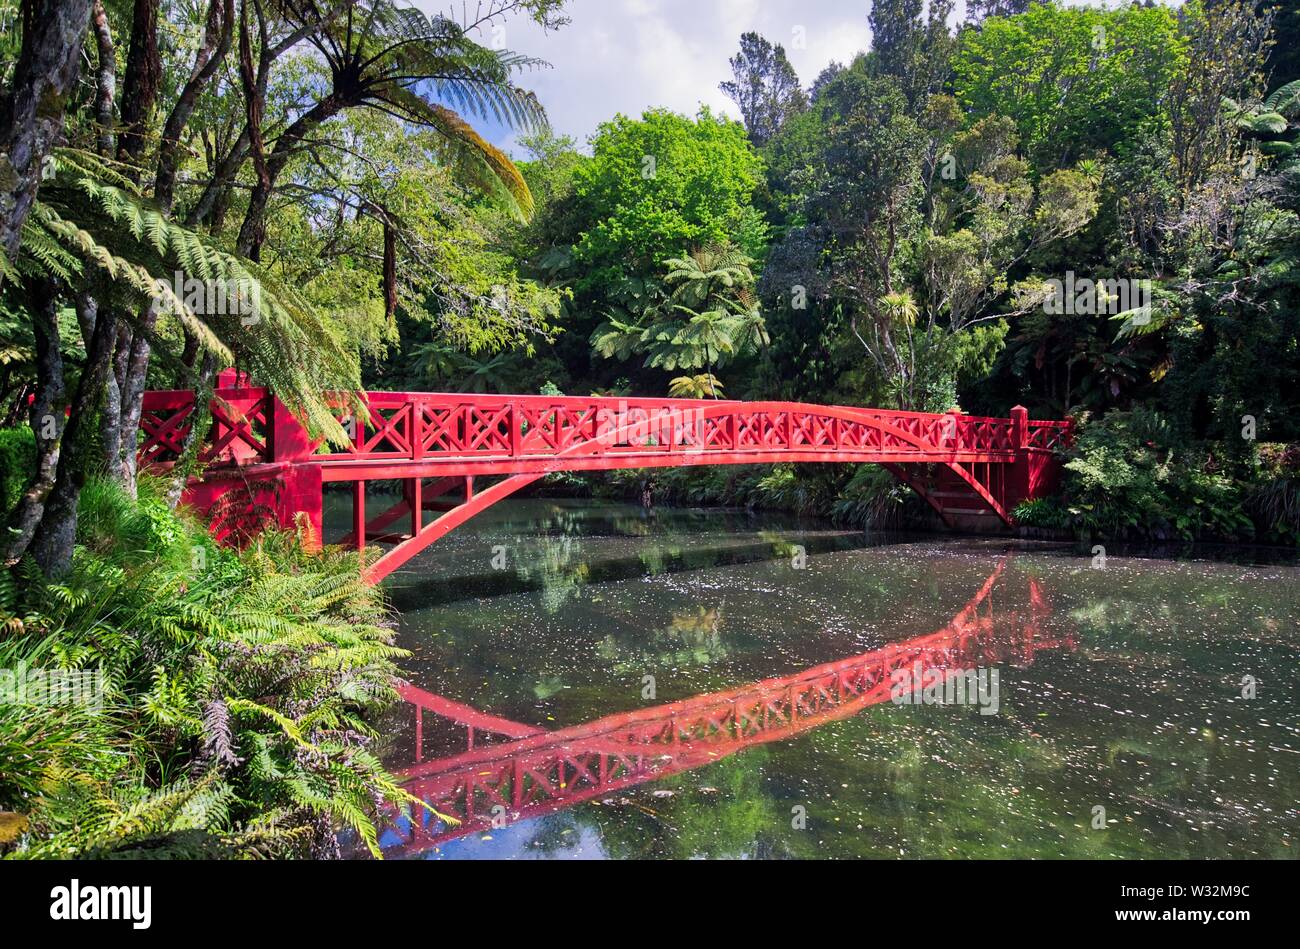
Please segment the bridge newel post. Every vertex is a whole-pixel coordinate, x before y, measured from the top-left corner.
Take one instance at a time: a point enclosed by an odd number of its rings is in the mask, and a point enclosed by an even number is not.
[[[525,421],[519,401],[511,401],[509,405],[508,415],[510,430],[510,456],[517,458],[523,456],[523,438],[524,434],[523,427]]]
[[[1014,448],[1018,453],[1029,447],[1029,416],[1027,407],[1017,405],[1011,409],[1012,437]]]
[[[413,398],[409,403],[410,417],[409,426],[412,454],[412,459],[418,461],[424,457],[424,442],[425,436],[423,408],[419,400]]]
[[[965,413],[959,408],[953,407],[945,414],[950,423],[950,427],[944,437],[944,448],[959,450],[964,448],[977,447],[962,444],[960,420]]]
[[[278,515],[281,528],[292,528],[296,526],[296,514],[301,513],[308,519],[305,546],[310,550],[320,549],[323,533],[323,492],[321,467],[309,462],[314,450],[314,445],[305,427],[278,397],[266,390],[271,402],[271,422],[269,436],[269,461],[283,466],[283,491],[280,499]]]
[[[1018,405],[1011,409],[1011,441],[1015,456],[1014,461],[1007,469],[1004,485],[1005,496],[1002,500],[1005,508],[1009,512],[1018,504],[1033,497],[1033,460],[1030,453],[1029,426],[1029,413],[1026,407]]]

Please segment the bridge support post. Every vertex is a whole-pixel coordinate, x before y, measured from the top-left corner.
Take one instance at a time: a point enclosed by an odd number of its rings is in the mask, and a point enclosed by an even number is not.
[[[1028,410],[1021,406],[1017,406],[1011,410],[1012,430],[1016,461],[1007,469],[1006,506],[1008,510],[1023,501],[1039,499],[1053,494],[1058,489],[1062,473],[1062,460],[1053,448],[1031,444]],[[1071,427],[1066,425],[1064,445],[1071,442]]]
[[[1032,497],[1033,485],[1033,461],[1029,447],[1029,422],[1028,409],[1017,404],[1010,412],[1012,442],[1016,460],[1005,470],[1005,506],[1008,512],[1021,502]]]
[[[292,528],[298,524],[297,516],[301,513],[306,521],[305,547],[310,550],[319,550],[323,542],[323,496],[322,473],[319,466],[305,463],[313,453],[313,445],[304,426],[287,408],[279,398],[273,396],[273,403],[269,445],[271,462],[284,464],[283,485],[277,517],[281,527]]]
[[[409,480],[406,490],[407,500],[411,509],[411,518],[410,533],[412,537],[418,536],[423,526],[424,499],[423,492],[423,479],[417,477]]]
[[[353,536],[358,552],[364,551],[368,538],[368,523],[366,513],[366,481],[358,480],[353,483]]]

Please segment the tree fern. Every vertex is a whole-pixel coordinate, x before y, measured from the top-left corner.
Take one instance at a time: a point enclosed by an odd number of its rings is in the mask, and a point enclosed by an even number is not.
[[[20,657],[9,640],[0,640],[0,665],[11,666],[23,657],[49,667],[70,662],[113,669],[102,711],[42,708],[0,719],[0,809],[18,808],[29,824],[15,856],[305,855],[331,826],[343,827],[368,846],[377,846],[378,801],[414,806],[367,747],[372,732],[363,715],[394,700],[395,661],[406,654],[395,647],[378,592],[360,583],[358,556],[337,551],[308,556],[287,537],[270,533],[245,553],[207,547],[203,529],[153,507],[158,486],[145,478],[138,502],[97,481],[87,485],[72,574],[55,584],[24,563],[0,577],[0,625],[22,629]],[[175,538],[176,556],[163,543],[153,555],[139,555],[154,537]],[[198,544],[210,552],[205,565],[197,568],[188,551]]]
[[[1265,110],[1281,114],[1285,116],[1291,116],[1300,111],[1300,79],[1296,79],[1283,85],[1268,96],[1264,101],[1263,106]]]
[[[296,289],[287,286],[257,264],[225,252],[200,235],[172,221],[131,190],[81,172],[92,164],[83,153],[58,151],[57,176],[44,185],[24,232],[23,255],[14,263],[12,271],[54,275],[70,282],[90,267],[131,294],[179,321],[221,364],[241,363],[300,415],[312,433],[343,445],[349,440],[335,415],[338,398],[328,393],[354,393],[360,384],[357,352],[335,323],[316,310]],[[260,304],[250,327],[241,313],[197,313],[174,291],[176,273],[202,280],[219,280],[252,292]]]
[[[443,14],[425,17],[420,11],[392,0],[365,0],[349,6],[348,16],[339,16],[315,3],[287,5],[293,21],[317,25],[307,36],[331,72],[335,95],[353,104],[376,109],[438,132],[448,144],[448,157],[469,183],[501,199],[523,219],[532,215],[533,201],[523,177],[506,156],[475,132],[463,115],[532,133],[546,128],[545,112],[534,94],[512,83],[517,72],[545,65],[542,61],[504,50],[491,49],[474,41],[462,26]]]

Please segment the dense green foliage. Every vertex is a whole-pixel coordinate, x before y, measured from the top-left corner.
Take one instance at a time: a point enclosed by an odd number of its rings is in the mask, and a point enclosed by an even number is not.
[[[487,41],[483,35],[518,15],[550,29],[564,24],[563,0],[501,0],[461,14],[423,14],[398,0],[332,0],[317,4],[165,4],[160,0],[73,0],[61,31],[25,1],[20,31],[6,31],[0,47],[0,85],[7,122],[0,132],[8,195],[0,214],[0,326],[14,334],[0,350],[0,402],[10,423],[27,413],[37,442],[37,465],[0,541],[0,558],[9,565],[28,554],[50,575],[68,570],[81,483],[100,472],[133,491],[142,396],[147,388],[207,390],[220,369],[237,363],[275,391],[315,435],[341,444],[349,393],[359,389],[363,357],[382,357],[401,339],[472,353],[528,344],[548,335],[564,294],[526,280],[491,238],[492,223],[528,221],[536,205],[519,167],[472,126],[482,120],[535,135],[547,128],[541,103],[516,78],[541,63]],[[179,452],[192,459],[203,419],[189,427]]]
[[[1160,540],[1206,538],[1253,540],[1255,528],[1245,510],[1245,488],[1225,474],[1212,460],[1173,437],[1164,418],[1140,408],[1131,412],[1113,412],[1101,423],[1085,425],[1066,465],[1067,479],[1062,497],[1028,503],[1019,513],[1022,522],[1035,526],[1073,528],[1085,536],[1120,537],[1139,535]]]
[[[593,141],[593,159],[580,167],[573,182],[576,211],[587,224],[575,244],[575,260],[583,267],[582,288],[600,287],[645,267],[656,268],[683,249],[732,239],[750,254],[762,253],[764,240],[762,220],[749,202],[761,179],[761,166],[739,125],[704,111],[693,121],[665,111],[651,111],[637,122],[621,116],[601,126]]]
[[[22,815],[27,830],[7,848],[18,857],[303,855],[330,852],[334,824],[346,825],[373,845],[377,799],[401,797],[368,748],[371,732],[361,716],[392,700],[397,658],[380,593],[361,583],[356,555],[306,556],[292,535],[267,535],[243,553],[216,547],[204,528],[175,515],[150,481],[142,482],[138,501],[111,483],[96,480],[83,491],[77,554],[70,574],[56,582],[43,578],[29,562],[0,574],[0,668],[102,673],[102,692],[91,702],[49,703],[32,699],[7,704],[0,718],[0,810]]]
[[[1299,100],[1275,41],[1294,35],[1286,16],[1249,3],[1126,6],[1115,9],[1048,3],[988,4],[955,33],[943,24],[948,5],[893,0],[872,5],[873,47],[847,66],[832,65],[804,95],[790,92],[789,63],[764,38],[746,34],[724,90],[738,102],[754,154],[718,146],[718,123],[655,112],[602,126],[587,157],[567,142],[536,142],[524,175],[548,190],[532,225],[509,233],[509,245],[537,280],[573,294],[556,325],[560,335],[527,360],[496,359],[492,377],[503,388],[773,398],[1003,414],[1020,402],[1037,417],[1076,415],[1089,428],[1067,473],[1068,508],[1040,505],[1028,522],[1081,533],[1276,539],[1290,534],[1258,499],[1266,483],[1278,498],[1289,497],[1261,455],[1261,445],[1295,441],[1300,366]],[[720,253],[747,253],[755,279],[757,344],[738,361],[693,358],[681,334],[658,332],[670,294],[668,259]],[[891,511],[887,482],[797,469],[792,476],[817,510]],[[1128,443],[1131,419],[1160,418],[1165,458],[1104,443]],[[769,503],[717,488],[718,476],[696,471],[697,495]],[[1092,296],[1067,299],[1054,288],[1079,280],[1097,285]],[[650,157],[660,180],[641,174]]]
[[[974,115],[1003,115],[1013,120],[1035,168],[1057,168],[1102,151],[1113,153],[1130,145],[1158,118],[1159,103],[1186,54],[1175,19],[1165,7],[1132,5],[1111,10],[1034,3],[1020,16],[987,18],[978,30],[965,33],[953,63],[953,92],[965,110]]]
[[[23,426],[9,429],[0,429],[0,514],[6,514],[16,505],[21,494],[26,487],[30,472],[34,469],[36,448],[34,436],[29,428]]]

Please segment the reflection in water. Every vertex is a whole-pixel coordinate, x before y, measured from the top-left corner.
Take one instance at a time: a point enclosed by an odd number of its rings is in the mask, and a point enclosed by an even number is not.
[[[597,655],[611,662],[616,673],[627,673],[670,665],[678,667],[693,665],[703,666],[726,657],[728,650],[722,635],[724,606],[707,607],[699,606],[692,610],[674,611],[668,624],[650,632],[648,643],[623,643],[612,635],[604,637],[597,646]]]
[[[485,714],[412,686],[402,692],[415,715],[414,764],[397,772],[407,790],[429,806],[409,816],[397,815],[382,840],[387,856],[419,855],[457,837],[563,809],[640,784],[706,766],[751,747],[791,737],[889,700],[896,671],[987,669],[1007,662],[1028,667],[1038,650],[1073,646],[1072,640],[1043,640],[1040,623],[1051,612],[1039,581],[1029,577],[1024,611],[995,611],[992,594],[1005,572],[1005,560],[943,629],[860,655],[743,687],[602,718],[583,725],[548,732]],[[469,748],[463,753],[421,762],[426,712],[465,727]],[[717,637],[718,612],[701,609],[696,615],[674,616],[673,631]],[[511,739],[476,748],[476,739],[484,733]]]
[[[1300,843],[1300,568],[1270,561],[1177,562],[1109,556],[1105,570],[1093,569],[1089,550],[989,539],[869,536],[787,518],[661,508],[650,518],[634,507],[600,502],[522,500],[504,503],[425,553],[391,581],[420,715],[417,743],[415,705],[403,705],[381,727],[378,751],[393,770],[408,769],[444,814],[474,817],[459,827],[397,821],[383,838],[391,853],[437,858],[946,857],[1295,857]],[[970,617],[985,621],[947,662],[999,664],[999,711],[862,701],[849,691],[832,705],[810,687],[791,704],[778,687],[846,662],[858,667],[953,628],[1010,550],[1014,553]],[[695,720],[678,720],[677,743],[670,742],[672,709]],[[793,808],[806,809],[806,829],[792,827]],[[1106,830],[1092,826],[1096,807],[1106,808]],[[654,676],[657,698],[644,695],[645,676]],[[1242,695],[1246,676],[1258,684],[1252,698]]]
[[[569,502],[524,501],[500,505],[420,555],[385,586],[396,608],[404,612],[473,597],[492,597],[530,589],[542,592],[542,609],[554,614],[575,597],[582,585],[792,557],[797,550],[781,531],[752,531],[753,516],[740,511],[661,510],[649,513],[623,505],[582,507]],[[888,535],[870,537],[858,531],[819,528],[801,537],[799,551],[804,555],[862,548],[889,541]],[[766,516],[763,522],[791,529],[809,525],[806,519]],[[342,523],[347,514],[333,498],[332,519]]]

